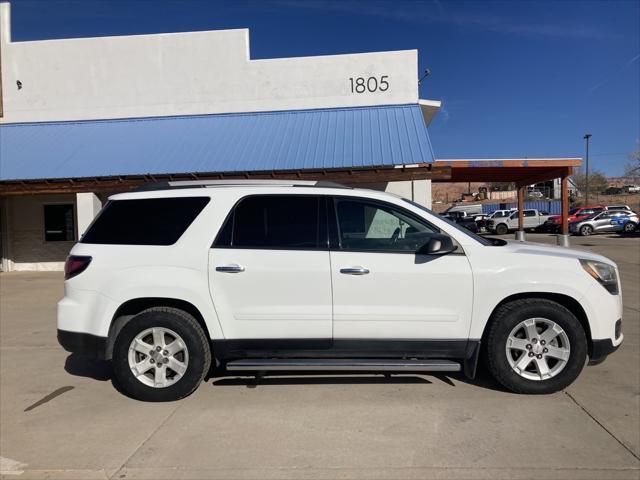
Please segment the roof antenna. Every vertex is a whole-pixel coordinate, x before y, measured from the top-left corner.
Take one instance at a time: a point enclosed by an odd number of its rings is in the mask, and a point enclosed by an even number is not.
[[[431,72],[429,68],[425,69],[423,76],[419,79],[418,84],[419,85],[421,84],[423,80],[429,76],[430,76]]]

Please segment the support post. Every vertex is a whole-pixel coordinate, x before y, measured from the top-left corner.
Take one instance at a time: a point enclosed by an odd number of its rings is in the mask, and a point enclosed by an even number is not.
[[[515,236],[516,240],[523,241],[525,240],[524,225],[524,212],[523,214],[524,206],[525,186],[518,186],[517,193],[518,217],[518,229]]]
[[[88,227],[99,212],[102,206],[102,203],[99,197],[93,192],[86,192],[82,193],[76,193],[76,211],[77,231],[78,239],[82,236]]]
[[[557,244],[564,247],[569,247],[568,215],[569,209],[568,180],[569,176],[567,171],[561,178],[561,232],[557,238]]]

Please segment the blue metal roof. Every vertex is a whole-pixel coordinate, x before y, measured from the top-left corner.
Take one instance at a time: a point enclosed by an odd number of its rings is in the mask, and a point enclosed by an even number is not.
[[[49,123],[9,124],[0,125],[0,181],[160,174],[232,172],[373,167],[426,163],[434,160],[424,119],[418,105],[389,106],[193,116]]]

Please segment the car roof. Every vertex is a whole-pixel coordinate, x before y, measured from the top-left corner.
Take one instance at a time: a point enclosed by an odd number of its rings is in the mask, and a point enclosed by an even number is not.
[[[327,181],[313,181],[291,180],[286,179],[282,180],[244,180],[200,180],[159,182],[146,184],[132,191],[136,192],[199,188],[242,187],[272,187],[276,186],[289,187],[293,186],[308,187],[331,188],[351,188],[338,183]]]

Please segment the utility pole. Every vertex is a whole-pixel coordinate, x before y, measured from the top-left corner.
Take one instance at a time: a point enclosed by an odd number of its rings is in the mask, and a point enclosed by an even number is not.
[[[591,134],[585,134],[583,138],[586,140],[586,163],[585,186],[585,205],[589,205],[589,141],[592,136]]]

